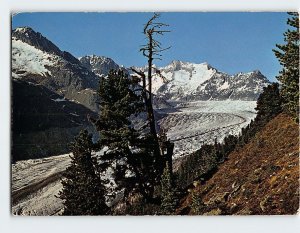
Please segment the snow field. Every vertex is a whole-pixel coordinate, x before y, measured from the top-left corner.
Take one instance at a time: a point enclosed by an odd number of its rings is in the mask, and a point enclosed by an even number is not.
[[[47,74],[51,75],[51,72],[44,66],[49,66],[53,65],[58,61],[61,59],[58,56],[44,52],[28,44],[14,38],[12,38],[12,70],[24,71],[24,74],[28,73],[35,74],[39,74],[44,76]]]

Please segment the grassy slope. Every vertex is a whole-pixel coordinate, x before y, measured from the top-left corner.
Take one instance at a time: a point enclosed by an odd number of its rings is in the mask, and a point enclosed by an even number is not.
[[[286,114],[281,114],[272,120],[247,144],[243,147],[236,150],[230,154],[228,160],[221,165],[215,175],[203,185],[198,185],[194,190],[204,203],[202,214],[214,215],[217,214],[238,214],[242,215],[255,214],[261,214],[265,215],[272,214],[295,214],[299,207],[299,130],[298,125],[291,120]],[[191,203],[191,193],[182,202],[181,206],[178,210],[178,214],[194,214],[190,207]]]

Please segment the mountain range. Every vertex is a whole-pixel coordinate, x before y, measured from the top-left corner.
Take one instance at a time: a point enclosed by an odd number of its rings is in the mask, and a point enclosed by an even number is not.
[[[130,70],[115,63],[113,59],[102,56],[90,55],[77,58],[70,53],[59,49],[55,44],[41,34],[28,27],[23,27],[12,30],[12,103],[13,117],[12,121],[13,137],[13,157],[18,159],[51,155],[64,153],[68,151],[66,137],[68,140],[82,128],[91,126],[86,116],[95,114],[100,110],[97,101],[97,91],[101,77],[107,75],[111,69],[122,69],[130,75]],[[155,103],[161,103],[165,106],[170,107],[167,103],[203,100],[256,100],[263,88],[270,83],[267,78],[258,71],[230,75],[219,71],[207,63],[194,63],[178,61],[172,61],[169,65],[162,67],[155,67],[153,79],[153,90]],[[49,147],[58,141],[62,145],[58,151]],[[47,140],[36,141],[37,136],[42,134],[47,135]],[[140,71],[147,72],[147,67],[139,67]],[[63,128],[67,134],[59,132]],[[17,145],[23,145],[19,150]],[[45,119],[47,123],[43,123]]]
[[[257,99],[259,95],[263,90],[263,88],[270,84],[267,78],[257,70],[247,73],[239,73],[234,75],[230,75],[219,71],[207,63],[202,63],[198,64],[194,63],[178,61],[172,61],[168,66],[156,68],[157,72],[153,75],[153,93],[159,97],[163,97],[168,100],[182,101],[211,100],[247,100],[252,101]],[[148,68],[139,68],[145,72],[147,72]]]

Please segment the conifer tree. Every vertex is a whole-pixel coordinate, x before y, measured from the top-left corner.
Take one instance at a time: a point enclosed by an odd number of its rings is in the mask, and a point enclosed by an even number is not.
[[[83,130],[75,139],[75,142],[71,144],[71,150],[73,154],[71,157],[71,165],[66,170],[63,175],[62,183],[63,187],[62,191],[59,192],[59,198],[63,199],[64,206],[63,215],[106,215],[109,209],[105,203],[104,190],[104,185],[97,171],[97,161],[91,156],[93,145],[92,136],[88,134],[87,130]]]
[[[263,91],[260,95],[257,101],[257,105],[255,109],[257,110],[257,115],[255,120],[257,124],[255,124],[259,127],[264,125],[283,110],[282,109],[281,104],[282,106],[282,99],[280,95],[279,88],[279,84],[277,83],[273,83],[264,88]]]
[[[290,17],[287,21],[287,24],[293,28],[287,30],[284,34],[284,40],[285,44],[281,45],[277,44],[276,46],[279,50],[273,50],[276,56],[283,68],[280,72],[277,78],[282,84],[281,93],[283,100],[283,105],[284,111],[288,113],[292,116],[298,121],[299,109],[299,16],[297,12],[289,12]]]
[[[150,199],[153,193],[155,180],[156,180],[155,171],[155,158],[152,147],[153,143],[153,139],[147,134],[142,135],[142,132],[137,131],[132,123],[131,119],[145,109],[140,95],[136,92],[137,88],[136,80],[131,78],[121,70],[117,71],[111,70],[107,76],[101,80],[99,91],[100,109],[100,114],[98,119],[93,121],[99,133],[100,139],[98,143],[98,150],[108,146],[108,149],[101,158],[101,162],[99,168],[102,172],[106,172],[109,168],[112,172],[112,176],[116,184],[112,189],[106,191],[107,193],[116,194],[122,190],[124,201],[128,201],[126,199],[133,190],[142,194],[146,199]]]
[[[177,203],[176,194],[174,187],[174,186],[169,166],[167,163],[166,166],[164,169],[161,180],[161,204],[162,214],[168,215],[175,214],[176,207]]]
[[[116,189],[107,190],[107,193],[114,194],[124,188],[127,190],[131,188],[128,182],[127,182],[130,177],[126,177],[126,173],[128,173],[129,159],[132,154],[130,149],[130,145],[134,138],[135,132],[130,122],[129,117],[136,112],[136,103],[139,99],[130,88],[133,84],[126,74],[122,70],[117,71],[111,70],[107,76],[102,78],[99,89],[100,111],[99,118],[93,121],[99,134],[100,139],[98,143],[98,150],[102,149],[106,146],[108,149],[101,158],[101,162],[98,168],[103,172],[107,172],[107,169],[112,169],[112,175],[117,185]]]
[[[193,189],[192,196],[192,200],[191,207],[193,211],[193,212],[195,215],[199,215],[203,213],[202,212],[204,207],[204,205],[199,194],[194,190]]]

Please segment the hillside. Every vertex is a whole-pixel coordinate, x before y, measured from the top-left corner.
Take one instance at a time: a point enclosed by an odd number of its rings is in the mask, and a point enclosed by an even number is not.
[[[74,136],[78,134],[82,128],[92,128],[91,124],[88,120],[87,115],[95,116],[94,112],[84,106],[68,100],[43,86],[14,79],[12,82],[12,132],[12,140],[13,144],[12,151],[12,161],[36,158],[65,153],[69,151],[68,145],[73,140]]]
[[[96,91],[100,79],[94,73],[83,66],[79,60],[66,51],[62,51],[50,41],[39,33],[28,27],[23,28],[18,28],[12,31],[12,78],[37,84],[42,85],[52,91],[68,99],[85,106],[93,111],[98,111],[98,106],[96,103],[97,98]]]
[[[202,201],[200,214],[211,215],[255,215],[274,214],[272,215],[296,214],[299,207],[299,134],[298,125],[291,120],[286,114],[281,114],[272,120],[247,144],[244,147],[237,149],[229,155],[228,160],[221,164],[217,172],[204,184],[194,185],[196,186],[182,201],[178,214],[194,214],[191,207],[192,201],[192,196]]]

